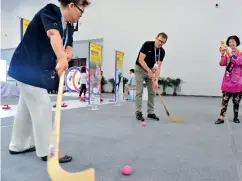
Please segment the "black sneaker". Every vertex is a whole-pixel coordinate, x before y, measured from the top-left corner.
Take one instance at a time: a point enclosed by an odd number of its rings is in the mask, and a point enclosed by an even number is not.
[[[137,112],[136,115],[136,119],[141,121],[145,121],[145,118],[144,120],[143,116],[141,112]]]
[[[220,124],[224,123],[224,120],[223,120],[219,118],[216,122],[215,120],[215,124]]]
[[[235,123],[240,123],[239,119],[238,118],[234,118],[233,121]]]
[[[67,155],[63,156],[65,157],[59,158],[59,163],[67,163],[72,161],[72,157]],[[47,161],[48,159],[48,157],[46,156],[42,157],[41,156],[42,161]]]
[[[154,113],[152,114],[148,114],[147,116],[148,118],[153,119],[159,121],[159,119]]]
[[[19,152],[15,151],[9,150],[9,153],[12,155],[20,154],[32,152],[36,151],[36,150],[35,146],[34,146],[30,148],[22,151],[17,151]]]

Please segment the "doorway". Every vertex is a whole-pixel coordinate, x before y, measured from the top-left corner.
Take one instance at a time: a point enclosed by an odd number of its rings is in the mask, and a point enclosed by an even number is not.
[[[74,66],[80,67],[81,66],[86,66],[87,64],[87,59],[85,58],[74,58],[76,59],[72,59],[69,63],[69,68],[73,67]]]

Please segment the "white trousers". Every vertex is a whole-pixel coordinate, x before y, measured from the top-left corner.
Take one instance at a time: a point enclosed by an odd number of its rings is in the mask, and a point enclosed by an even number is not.
[[[12,134],[12,138],[9,147],[10,150],[15,151],[23,151],[30,148],[30,147],[35,146],[36,148],[36,153],[38,157],[47,156],[48,152],[48,148],[51,136],[52,128],[52,106],[50,98],[46,90],[44,89],[32,86],[19,82],[18,81],[18,85],[20,90],[20,96],[16,114],[14,120]]]

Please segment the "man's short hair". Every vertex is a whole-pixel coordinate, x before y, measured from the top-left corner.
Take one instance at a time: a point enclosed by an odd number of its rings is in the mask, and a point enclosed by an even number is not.
[[[159,37],[161,36],[167,40],[168,38],[167,34],[163,32],[160,33],[156,36]]]
[[[130,71],[134,73],[134,69],[130,69]]]

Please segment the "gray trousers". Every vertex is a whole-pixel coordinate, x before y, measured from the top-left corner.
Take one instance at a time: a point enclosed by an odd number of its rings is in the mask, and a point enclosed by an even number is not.
[[[16,114],[14,119],[11,142],[10,141],[9,149],[13,151],[22,151],[28,149],[33,146],[37,147],[36,148],[36,153],[38,157],[48,156],[48,148],[51,136],[52,128],[52,106],[50,98],[46,90],[41,88],[35,87],[19,82],[18,81],[18,85],[20,90],[20,94],[19,101]]]
[[[136,65],[135,69],[136,85],[136,97],[135,101],[136,107],[136,113],[138,112],[142,112],[142,105],[143,87],[143,82],[145,81],[147,85],[148,96],[147,109],[148,114],[153,114],[154,112],[154,103],[155,93],[152,80],[150,79],[149,78],[147,72],[141,67],[137,65]]]

